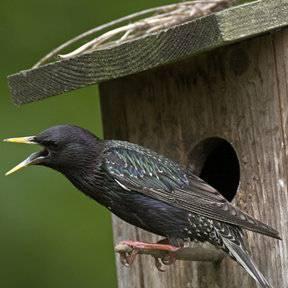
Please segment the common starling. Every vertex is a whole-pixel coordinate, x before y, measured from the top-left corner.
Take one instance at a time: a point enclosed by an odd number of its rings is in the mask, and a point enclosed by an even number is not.
[[[38,144],[45,148],[41,151],[31,154],[28,158],[6,173],[7,175],[29,165],[40,165],[49,167],[62,173],[81,191],[107,208],[112,212],[127,222],[148,231],[164,237],[168,240],[168,245],[126,241],[129,245],[137,250],[146,247],[174,251],[181,248],[186,239],[209,242],[227,253],[235,260],[263,287],[271,287],[267,281],[251,260],[244,245],[243,239],[242,228],[266,235],[275,238],[280,239],[278,232],[267,225],[253,218],[232,205],[215,189],[195,175],[190,170],[167,158],[141,146],[124,141],[108,140],[101,140],[85,129],[70,125],[58,125],[50,128],[35,136],[5,139],[6,142]]]

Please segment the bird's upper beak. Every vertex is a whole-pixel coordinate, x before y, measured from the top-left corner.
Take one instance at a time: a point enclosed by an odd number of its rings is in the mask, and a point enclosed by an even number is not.
[[[6,176],[11,174],[17,171],[30,165],[40,163],[43,158],[42,152],[37,152],[32,154],[27,158],[12,169],[5,174]],[[17,143],[32,144],[38,144],[35,140],[35,136],[30,136],[26,137],[12,138],[5,139],[2,141],[7,142]]]
[[[29,137],[24,137],[12,138],[4,139],[3,142],[19,143],[24,144],[38,144],[35,140],[35,136],[27,136]]]

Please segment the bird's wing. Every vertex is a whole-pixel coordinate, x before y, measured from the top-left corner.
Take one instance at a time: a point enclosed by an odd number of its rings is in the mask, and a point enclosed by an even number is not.
[[[138,192],[167,203],[173,206],[217,220],[232,224],[263,234],[279,239],[279,233],[275,230],[267,225],[253,218],[232,205],[215,189],[195,175],[184,169],[176,163],[147,149],[134,144],[127,143],[126,145],[117,145],[107,149],[103,169],[114,178],[115,181],[124,189]]]

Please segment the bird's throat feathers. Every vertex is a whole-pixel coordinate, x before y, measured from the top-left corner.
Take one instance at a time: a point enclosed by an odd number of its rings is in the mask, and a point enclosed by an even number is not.
[[[89,190],[95,190],[95,185],[101,185],[101,177],[97,176],[101,169],[102,161],[102,157],[103,146],[98,143],[95,147],[91,146],[83,151],[77,156],[75,156],[77,161],[73,161],[74,165],[69,165],[54,167],[50,167],[59,171],[67,177],[74,186],[80,190],[85,193],[89,193]]]

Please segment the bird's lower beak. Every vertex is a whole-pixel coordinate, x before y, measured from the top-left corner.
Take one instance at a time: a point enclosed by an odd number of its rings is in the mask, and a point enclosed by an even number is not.
[[[17,171],[30,165],[40,163],[43,158],[41,155],[42,152],[37,152],[32,154],[27,158],[5,174],[6,176],[11,174]],[[39,144],[35,141],[35,137],[33,136],[30,136],[26,137],[10,138],[2,140],[5,142],[17,143],[32,144]]]
[[[17,171],[30,165],[36,164],[40,163],[43,158],[44,157],[40,154],[43,152],[37,152],[30,155],[30,156],[13,168],[5,174],[7,176]]]

